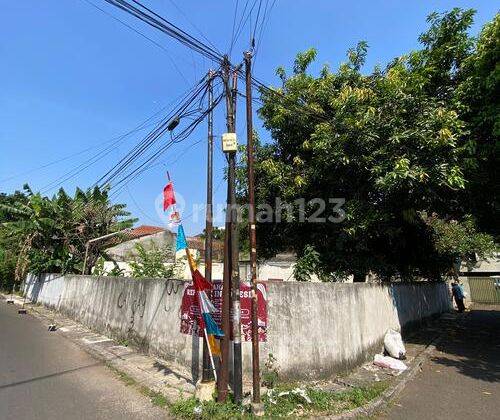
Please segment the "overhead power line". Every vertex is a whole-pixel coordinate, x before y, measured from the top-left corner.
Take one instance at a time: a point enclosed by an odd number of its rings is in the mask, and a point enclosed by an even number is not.
[[[218,63],[222,63],[224,57],[222,53],[204,43],[200,40],[181,29],[171,22],[159,15],[136,0],[129,2],[125,0],[103,0],[108,3],[134,16],[149,25],[157,29],[193,50]]]
[[[111,188],[116,188],[125,185],[153,167],[155,166],[155,162],[169,149],[176,144],[181,142],[186,139],[205,118],[209,111],[218,105],[224,96],[221,94],[215,100],[213,106],[205,110],[192,122],[186,127],[176,136],[171,138],[171,140],[165,144],[160,146],[152,152],[134,169],[113,184]]]
[[[203,120],[209,111],[204,109],[202,103],[207,91],[208,78],[206,75],[192,91],[192,93],[175,109],[166,116],[149,134],[115,165],[102,176],[95,184],[103,186],[109,184],[114,188],[141,174],[146,170],[150,168],[152,163],[156,161],[161,155],[173,145],[186,139]],[[171,139],[165,144],[160,144],[153,150],[157,140],[161,137],[168,131],[172,132],[170,128],[172,119],[180,120],[184,118],[188,119],[192,117],[192,121],[177,134],[171,135]],[[220,98],[214,105],[215,106],[220,102]]]
[[[122,20],[113,15],[89,0],[82,0],[96,9],[100,11],[104,14],[116,21],[148,41],[165,52],[167,55],[173,66],[178,73],[184,80],[188,85],[189,83],[184,75],[180,70],[175,61],[171,56],[171,53],[162,45],[156,41]]]
[[[209,40],[199,28],[175,2],[174,0],[168,0],[176,9],[186,20],[198,33],[203,39],[207,42],[217,51],[217,47]]]
[[[103,0],[108,3],[115,6],[136,17],[142,21],[172,37],[187,46],[212,60],[222,64],[228,60],[228,58],[196,38],[181,29],[174,24],[140,3],[138,0],[131,0],[134,4],[129,3],[125,0]],[[247,0],[235,36],[236,40],[257,4],[258,0],[254,0],[250,9],[245,18],[245,14],[249,1]],[[268,93],[284,98],[284,95],[268,87],[264,84],[252,77],[252,85],[259,90],[264,90]],[[305,106],[294,103],[293,106],[297,106],[321,120],[326,120],[325,116],[317,111]],[[233,70],[238,68],[231,65]],[[238,71],[240,77],[243,75]]]
[[[62,186],[65,182],[73,178],[88,168],[100,161],[108,155],[126,138],[152,125],[157,125],[163,118],[157,121],[153,121],[168,108],[173,104],[182,102],[195,89],[195,85],[163,106],[157,111],[140,123],[135,127],[127,132],[102,143],[105,144],[111,143],[105,147],[100,147],[92,146],[74,154],[42,166],[54,165],[75,156],[77,156],[93,149],[97,151],[90,157],[75,167],[56,178],[46,185],[41,188],[42,193],[48,192],[56,187]],[[34,168],[31,172],[42,168]]]
[[[253,11],[256,5],[258,0],[254,0],[252,5],[248,11],[247,13],[247,9],[249,4],[249,0],[247,0],[243,9],[242,14],[232,39],[230,50],[231,51],[237,41],[243,30],[246,24],[250,18]]]

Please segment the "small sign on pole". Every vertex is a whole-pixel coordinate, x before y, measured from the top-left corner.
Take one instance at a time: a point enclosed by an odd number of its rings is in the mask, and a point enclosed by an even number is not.
[[[236,133],[226,133],[222,134],[222,148],[224,153],[229,153],[236,152],[237,150],[237,146],[238,146]]]

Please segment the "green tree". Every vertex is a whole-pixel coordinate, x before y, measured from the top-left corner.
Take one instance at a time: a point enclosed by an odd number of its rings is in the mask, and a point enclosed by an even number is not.
[[[429,227],[434,237],[434,242],[437,258],[440,258],[446,266],[454,269],[454,262],[463,262],[469,265],[475,263],[477,259],[482,260],[492,256],[492,251],[496,248],[491,236],[483,233],[477,232],[474,220],[469,216],[464,217],[463,221],[450,220],[446,221],[440,218],[435,214],[429,216],[424,212],[421,217]],[[455,271],[454,276],[459,275]]]
[[[223,228],[215,226],[213,226],[212,234],[212,238],[215,240],[224,240],[224,236],[225,232]],[[199,235],[201,238],[205,239],[206,235],[206,231],[207,230],[203,229],[203,233]]]
[[[368,45],[363,41],[348,52],[348,60],[334,73],[325,65],[317,77],[306,72],[317,53],[312,49],[297,55],[291,76],[281,67],[277,72],[283,83],[280,88],[262,91],[263,106],[259,111],[274,141],[266,147],[263,158],[256,167],[258,201],[274,205],[276,198],[292,203],[298,198],[305,198],[305,207],[294,206],[290,223],[259,223],[258,228],[259,251],[271,254],[282,249],[292,249],[302,256],[307,245],[313,246],[320,256],[319,263],[324,273],[353,273],[356,280],[363,280],[366,273],[372,271],[385,278],[422,276],[436,279],[449,269],[450,262],[442,259],[436,248],[436,234],[420,215],[424,212],[440,214],[444,223],[449,219],[460,220],[465,214],[461,198],[467,187],[465,172],[471,149],[467,126],[460,114],[461,106],[454,92],[461,80],[461,66],[466,62],[474,44],[467,32],[474,12],[455,9],[451,13],[429,16],[430,29],[419,38],[424,48],[394,60],[383,70],[376,68],[369,74],[362,73]],[[308,220],[318,209],[318,203],[310,201],[319,198],[326,202],[335,197],[345,198],[345,219],[340,223],[305,223],[300,220],[301,212]],[[330,205],[325,216],[334,215]]]
[[[15,271],[20,245],[18,240],[7,232],[4,225],[5,223],[17,220],[20,216],[4,210],[17,202],[22,203],[27,203],[27,197],[21,192],[17,191],[11,194],[0,193],[0,289],[2,290],[11,291],[14,285]]]
[[[320,267],[320,255],[311,245],[306,245],[303,250],[303,254],[298,258],[293,270],[293,276],[296,281],[309,281],[312,275],[317,274],[322,274]]]
[[[113,267],[110,271],[105,270],[104,266],[107,259],[102,255],[97,258],[96,262],[93,267],[92,271],[92,275],[99,276],[122,277],[125,275],[125,270],[122,268],[120,268],[117,262],[112,260]],[[103,254],[107,256],[105,252]]]
[[[174,263],[175,254],[171,246],[158,247],[152,240],[147,248],[138,242],[135,246],[137,254],[136,260],[130,263],[132,271],[132,276],[138,278],[164,278],[169,279],[175,277],[178,273],[180,266],[178,263]]]
[[[134,219],[129,218],[129,213],[124,210],[125,205],[109,203],[108,190],[96,188],[85,191],[77,189],[73,198],[62,189],[51,198],[34,192],[26,185],[24,195],[16,197],[8,203],[0,203],[0,208],[5,218],[2,222],[2,236],[18,244],[16,248],[16,280],[20,281],[28,271],[36,274],[44,272],[67,273],[79,273],[82,269],[86,242],[91,239],[132,226]],[[90,269],[100,254],[101,249],[106,243],[99,243],[90,248],[87,265]]]
[[[455,94],[456,100],[460,105],[459,110],[461,117],[466,123],[469,131],[470,151],[467,158],[466,176],[470,182],[464,196],[464,200],[470,212],[476,217],[479,228],[494,235],[498,242],[500,238],[500,227],[498,221],[500,209],[498,181],[500,177],[500,139],[500,28],[500,13],[494,19],[483,28],[473,51],[463,62],[460,75],[460,81]]]

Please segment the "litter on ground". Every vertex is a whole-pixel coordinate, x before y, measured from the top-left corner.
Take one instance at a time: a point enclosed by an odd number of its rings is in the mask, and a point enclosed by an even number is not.
[[[392,357],[397,359],[404,360],[406,357],[406,350],[402,340],[401,334],[395,330],[389,329],[386,333],[384,337],[384,347],[387,354]]]
[[[407,367],[405,363],[400,360],[394,358],[389,356],[384,356],[380,354],[376,354],[374,358],[374,362],[373,363],[374,365],[399,371],[403,371],[407,369]]]

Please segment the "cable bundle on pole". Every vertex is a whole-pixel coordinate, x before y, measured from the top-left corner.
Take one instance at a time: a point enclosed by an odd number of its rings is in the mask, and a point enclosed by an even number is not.
[[[135,174],[146,165],[152,161],[158,158],[160,153],[162,153],[174,144],[179,142],[186,138],[196,127],[206,115],[206,110],[201,112],[201,114],[177,135],[171,137],[170,141],[162,145],[153,153],[138,167],[131,171],[127,172],[132,165],[149,151],[164,134],[172,128],[171,124],[174,119],[179,119],[200,112],[201,106],[196,102],[203,99],[207,90],[207,77],[205,76],[183,99],[180,104],[160,121],[153,130],[115,165],[96,181],[95,185],[106,185],[110,184],[125,172],[127,175],[121,178],[119,183],[123,183],[125,178],[129,178]],[[112,186],[116,187],[117,183]]]

